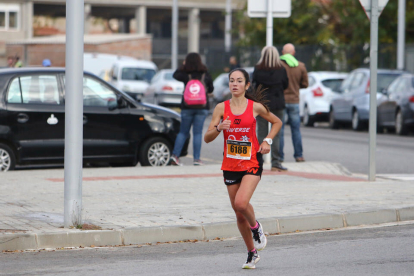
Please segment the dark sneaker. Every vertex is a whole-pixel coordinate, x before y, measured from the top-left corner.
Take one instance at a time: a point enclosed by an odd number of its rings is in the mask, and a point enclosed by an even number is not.
[[[248,254],[247,261],[243,264],[242,268],[245,269],[256,269],[255,264],[259,262],[260,258],[260,257],[257,252],[257,251],[253,252],[248,252]]]
[[[305,162],[305,159],[303,157],[299,157],[294,159],[296,160],[294,161],[299,162]]]
[[[198,160],[194,160],[193,165],[196,166],[201,166],[205,165],[199,158]]]
[[[181,166],[183,165],[180,161],[178,157],[174,155],[172,155],[170,159],[171,163],[171,165],[177,166]]]
[[[267,243],[267,239],[263,231],[262,225],[258,222],[259,226],[258,229],[252,230],[251,229],[253,236],[253,241],[256,249],[259,251],[263,250],[266,247]]]
[[[279,164],[274,165],[276,166],[272,166],[271,171],[285,171],[289,170],[285,167],[284,167],[279,163]]]

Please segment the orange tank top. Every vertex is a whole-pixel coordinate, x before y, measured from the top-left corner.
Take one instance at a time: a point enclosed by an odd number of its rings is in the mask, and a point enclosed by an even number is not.
[[[259,167],[259,163],[257,159],[257,152],[259,149],[259,145],[256,134],[256,119],[253,114],[253,107],[254,101],[246,99],[248,102],[246,110],[242,114],[236,115],[231,112],[230,104],[230,100],[224,102],[225,106],[224,111],[223,118],[227,118],[228,116],[231,121],[230,129],[226,130],[223,130],[224,140],[224,155],[221,170],[230,171],[246,171],[252,168]]]

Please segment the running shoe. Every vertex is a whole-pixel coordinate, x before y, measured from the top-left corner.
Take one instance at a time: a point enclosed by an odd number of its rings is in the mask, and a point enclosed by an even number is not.
[[[199,158],[198,160],[194,160],[193,165],[196,166],[200,166],[205,165],[204,162],[202,162]]]
[[[177,166],[181,166],[183,165],[180,161],[178,157],[174,155],[173,154],[170,158],[171,165]]]
[[[248,252],[248,254],[247,261],[243,264],[242,268],[245,269],[256,269],[255,264],[259,262],[260,258],[260,257],[257,252],[257,251],[253,252]]]
[[[253,241],[256,249],[259,251],[263,250],[266,247],[267,243],[267,239],[263,231],[262,225],[258,222],[259,226],[257,229],[253,230],[251,230],[253,235]]]

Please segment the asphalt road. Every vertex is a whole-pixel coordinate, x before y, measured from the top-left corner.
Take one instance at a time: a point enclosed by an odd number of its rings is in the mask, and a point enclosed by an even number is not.
[[[343,164],[347,169],[354,173],[368,174],[369,135],[368,131],[356,132],[350,129],[330,130],[327,125],[321,124],[321,126],[315,127],[301,127],[304,155],[306,161],[323,161]],[[414,137],[413,135],[403,137],[390,133],[388,134],[378,134],[376,155],[377,174],[410,174],[414,173]],[[223,148],[223,139],[221,134],[216,140],[209,144],[203,143],[201,157],[208,163],[221,163]],[[288,124],[285,129],[285,162],[294,162],[290,128]],[[208,117],[205,122],[204,133],[205,133],[212,117]],[[188,158],[183,158],[184,164],[191,164],[192,159]],[[190,143],[189,153],[192,154],[192,144]]]
[[[242,239],[191,243],[161,244],[141,247],[137,246],[79,249],[17,253],[0,253],[0,275],[139,275],[247,275],[251,273],[255,275],[406,275],[412,275],[414,270],[414,248],[412,244],[412,238],[414,234],[414,225],[402,225],[385,227],[317,232],[274,236],[270,236],[266,249],[260,252],[261,260],[257,265],[255,271],[242,270],[241,267],[247,256]]]

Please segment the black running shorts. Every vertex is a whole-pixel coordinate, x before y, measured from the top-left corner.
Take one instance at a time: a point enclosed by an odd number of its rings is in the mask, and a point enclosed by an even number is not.
[[[259,176],[261,177],[263,169],[263,160],[262,155],[261,153],[257,153],[257,159],[259,162],[259,167],[253,168],[248,169],[250,170],[244,171],[223,171],[224,182],[226,186],[227,185],[240,184],[242,180],[242,178],[246,175],[254,175]]]

